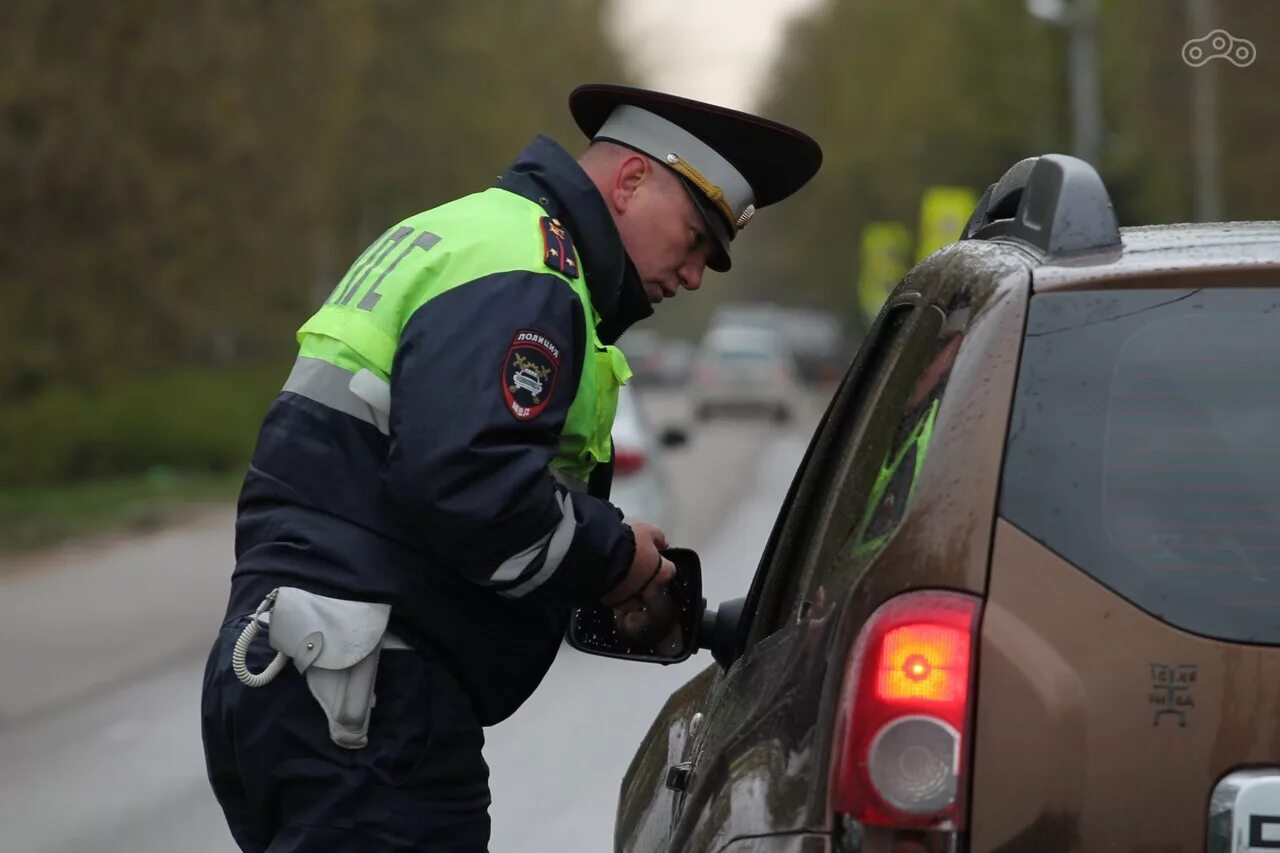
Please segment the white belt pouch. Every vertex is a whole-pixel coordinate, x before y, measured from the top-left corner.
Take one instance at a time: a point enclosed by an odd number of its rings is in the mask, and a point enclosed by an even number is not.
[[[270,625],[269,645],[279,653],[292,659],[294,666],[305,678],[310,691],[326,714],[331,739],[340,747],[357,749],[366,746],[371,711],[375,703],[374,689],[380,652],[384,649],[409,649],[405,643],[387,631],[391,607],[386,604],[359,602],[330,598],[295,588],[280,587],[269,613],[262,613],[255,618]]]

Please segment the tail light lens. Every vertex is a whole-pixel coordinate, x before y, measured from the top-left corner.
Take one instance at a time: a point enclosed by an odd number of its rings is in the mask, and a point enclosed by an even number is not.
[[[717,378],[717,371],[712,365],[704,363],[696,364],[691,372],[691,380],[696,383],[707,384],[714,384]]]
[[[967,798],[969,721],[973,695],[974,647],[981,602],[975,596],[943,591],[924,591],[900,595],[878,609],[859,634],[844,681],[838,713],[831,790],[832,810],[865,824],[906,829],[963,830]]]
[[[646,454],[641,451],[629,448],[615,448],[614,457],[614,471],[616,475],[626,475],[635,473],[643,469],[647,461]]]

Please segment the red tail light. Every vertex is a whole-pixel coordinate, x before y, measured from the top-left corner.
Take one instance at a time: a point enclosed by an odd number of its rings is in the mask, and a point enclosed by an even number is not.
[[[717,371],[712,365],[704,363],[696,364],[691,373],[691,381],[696,383],[713,384],[717,378]]]
[[[626,475],[638,472],[644,467],[647,461],[646,455],[641,451],[629,448],[615,448],[614,457],[614,474],[619,475]]]
[[[881,606],[861,630],[845,677],[838,714],[831,785],[832,810],[865,824],[906,829],[963,830],[968,790],[968,743],[973,692],[973,650],[981,603],[976,597],[953,592],[925,591],[901,595]]]

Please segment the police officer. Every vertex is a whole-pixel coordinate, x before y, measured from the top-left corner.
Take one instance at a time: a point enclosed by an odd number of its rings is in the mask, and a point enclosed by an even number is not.
[[[614,341],[657,303],[700,286],[704,268],[728,271],[730,243],[760,208],[796,192],[819,168],[822,152],[812,139],[786,126],[716,106],[623,86],[585,85],[570,94],[570,112],[592,143],[578,161],[546,136],[535,139],[493,187],[411,217],[387,230],[358,258],[317,313],[300,328],[298,360],[264,422],[239,501],[235,568],[225,622],[208,660],[203,687],[203,733],[209,777],[237,843],[246,851],[485,850],[489,833],[489,798],[482,729],[511,715],[543,679],[560,645],[571,607],[650,596],[669,581],[675,568],[658,553],[668,545],[660,528],[626,519],[607,501],[612,457],[610,431],[619,389],[631,374]]]

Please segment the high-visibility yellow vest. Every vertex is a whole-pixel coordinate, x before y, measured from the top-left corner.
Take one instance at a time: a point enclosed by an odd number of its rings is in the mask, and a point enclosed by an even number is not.
[[[632,372],[619,348],[602,345],[595,330],[600,318],[592,304],[584,275],[570,276],[546,265],[541,221],[548,213],[533,201],[496,187],[412,216],[390,229],[359,257],[321,308],[298,330],[299,357],[318,359],[350,372],[367,370],[389,383],[396,349],[410,317],[431,300],[455,288],[497,273],[524,271],[556,276],[575,292],[583,308],[588,350],[583,357],[581,374],[551,468],[585,483],[596,465],[612,458],[610,435],[617,405],[618,388],[629,380]],[[575,262],[580,273],[580,258],[574,250]]]

